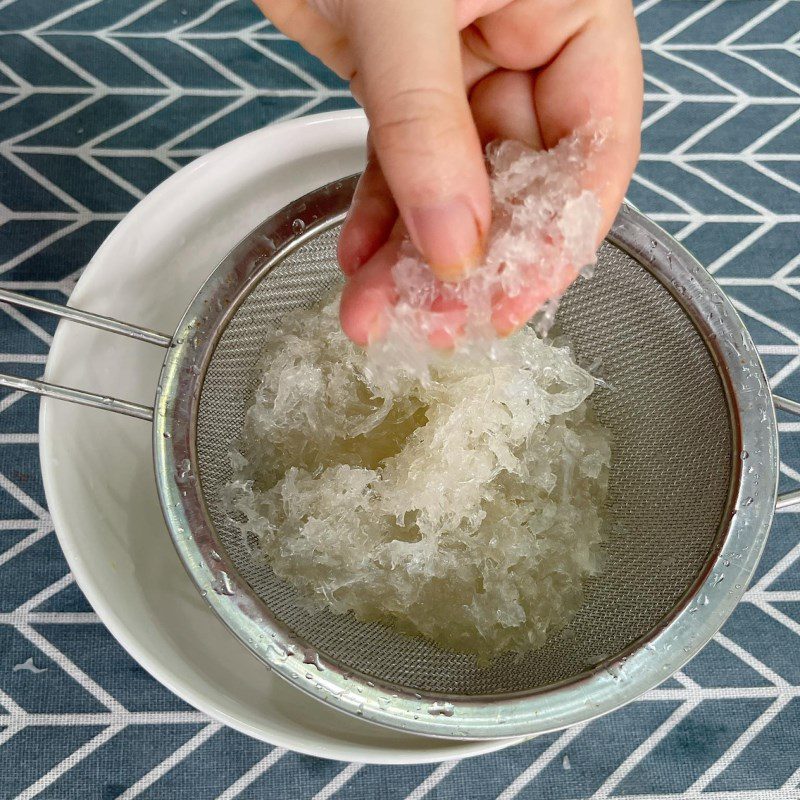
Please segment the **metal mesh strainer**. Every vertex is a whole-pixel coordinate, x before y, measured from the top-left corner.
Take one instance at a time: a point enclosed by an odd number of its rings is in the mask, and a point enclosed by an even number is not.
[[[361,624],[351,615],[309,614],[302,610],[294,590],[252,557],[220,503],[218,490],[231,480],[228,447],[241,430],[255,368],[269,324],[294,308],[312,306],[339,277],[335,253],[338,225],[312,239],[281,261],[241,304],[220,337],[203,382],[197,424],[198,469],[209,513],[225,550],[243,578],[283,624],[315,649],[355,670],[423,691],[467,695],[527,691],[571,678],[621,650],[647,632],[664,617],[694,581],[713,546],[726,506],[731,480],[731,429],[725,395],[712,358],[690,321],[663,286],[618,248],[605,244],[595,278],[577,283],[562,304],[559,321],[581,357],[602,359],[612,391],[598,391],[595,406],[601,421],[611,429],[614,451],[609,502],[614,521],[603,574],[590,587],[585,605],[565,634],[521,660],[509,655],[491,669],[478,668],[473,657],[445,651],[422,639],[398,634],[379,624]],[[699,446],[704,458],[685,457]],[[624,345],[624,339],[638,342],[636,349]]]
[[[186,567],[214,610],[251,650],[288,680],[338,708],[390,726],[433,735],[482,738],[534,733],[581,721],[617,707],[666,678],[707,641],[731,611],[754,570],[773,516],[777,478],[777,439],[772,400],[760,363],[744,326],[709,276],[675,241],[635,211],[625,206],[601,252],[595,278],[576,282],[562,302],[557,321],[581,360],[602,362],[606,381],[614,388],[595,393],[595,411],[614,439],[608,508],[611,532],[604,571],[589,584],[584,606],[567,630],[524,658],[508,656],[483,669],[475,659],[352,617],[302,612],[294,590],[253,557],[221,507],[219,493],[231,475],[226,451],[241,428],[259,350],[272,325],[290,310],[314,304],[339,278],[334,254],[338,227],[353,191],[353,178],[320,189],[276,214],[236,248],[209,278],[171,339],[89,315],[78,320],[169,346],[155,405],[154,434],[157,481],[168,525]],[[149,409],[18,380],[13,385],[148,417]],[[780,406],[795,411],[798,405],[778,398]]]

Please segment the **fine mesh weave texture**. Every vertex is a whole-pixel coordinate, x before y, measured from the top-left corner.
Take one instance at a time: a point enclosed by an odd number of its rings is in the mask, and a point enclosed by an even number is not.
[[[203,383],[197,425],[198,465],[204,497],[221,543],[247,583],[294,635],[343,667],[409,688],[449,695],[494,695],[532,690],[570,679],[620,652],[653,629],[691,586],[710,554],[726,506],[731,472],[731,430],[726,399],[712,358],[697,330],[671,294],[636,261],[609,242],[602,246],[594,278],[577,282],[562,300],[556,328],[569,339],[581,364],[599,360],[609,389],[598,389],[592,399],[598,419],[611,431],[613,453],[608,501],[609,531],[603,572],[588,583],[585,603],[569,627],[555,636],[542,648],[523,657],[503,656],[487,668],[478,666],[473,656],[448,652],[423,639],[398,634],[387,627],[325,612],[310,615],[299,607],[296,591],[274,575],[267,564],[252,557],[221,505],[219,491],[231,477],[227,448],[239,432],[256,378],[255,367],[263,341],[276,321],[290,310],[312,305],[340,279],[335,256],[337,227],[312,239],[279,263],[241,304],[219,341]]]

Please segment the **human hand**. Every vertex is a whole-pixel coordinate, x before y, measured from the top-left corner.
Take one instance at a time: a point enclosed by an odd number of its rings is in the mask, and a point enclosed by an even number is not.
[[[381,317],[395,298],[392,270],[400,239],[407,234],[441,280],[457,280],[479,261],[491,219],[489,186],[482,146],[494,139],[516,139],[536,148],[549,148],[593,120],[609,121],[602,157],[583,177],[583,185],[595,193],[603,211],[598,243],[610,228],[637,161],[642,107],[642,66],[636,27],[630,0],[255,0],[275,25],[350,83],[354,96],[364,107],[370,123],[367,166],[356,191],[339,243],[339,264],[349,280],[342,299],[341,317],[344,330],[358,344],[366,344],[380,328]],[[498,298],[494,324],[504,335],[534,312],[543,299],[535,291],[517,298]]]

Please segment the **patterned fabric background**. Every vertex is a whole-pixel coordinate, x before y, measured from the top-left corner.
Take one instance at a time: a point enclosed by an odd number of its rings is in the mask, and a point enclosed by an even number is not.
[[[598,721],[478,759],[419,767],[376,767],[317,760],[269,747],[213,723],[159,686],[122,651],[92,612],[68,573],[47,513],[37,464],[37,401],[14,392],[0,392],[0,798],[364,798],[635,798],[800,798],[800,548],[797,513],[779,513],[756,579],[722,633],[680,674],[625,709]],[[345,86],[267,24],[247,0],[1,0],[0,19],[0,286],[63,302],[95,249],[136,200],[198,154],[276,119],[352,105]],[[749,324],[776,390],[800,399],[800,2],[645,0],[637,6],[647,74],[643,156],[629,197],[686,244],[719,280]],[[1,368],[34,378],[42,372],[54,325],[43,316],[2,307],[0,311]],[[800,422],[781,417],[783,489],[800,479]]]

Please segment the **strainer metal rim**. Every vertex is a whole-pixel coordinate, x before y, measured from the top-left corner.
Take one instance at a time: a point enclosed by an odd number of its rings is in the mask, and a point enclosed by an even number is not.
[[[170,535],[191,578],[218,617],[264,663],[295,686],[342,711],[397,730],[447,738],[480,739],[532,735],[555,730],[605,714],[635,699],[677,671],[711,639],[741,598],[756,567],[771,526],[778,484],[778,440],[775,413],[764,370],[745,325],[708,272],[671,236],[627,204],[622,207],[607,239],[639,262],[671,292],[698,329],[717,364],[727,396],[734,435],[733,452],[747,451],[753,471],[746,472],[736,457],[728,512],[715,541],[717,563],[730,562],[723,577],[709,563],[666,620],[648,635],[611,660],[556,686],[498,697],[462,697],[413,692],[368,676],[347,672],[324,656],[303,646],[252,592],[223,552],[205,505],[197,471],[196,429],[199,400],[206,369],[224,327],[248,292],[295,248],[343,220],[358,176],[353,176],[320,188],[284,208],[257,228],[224,259],[198,293],[179,324],[163,366],[155,401],[153,440],[157,486]],[[708,603],[694,602],[702,594]]]

